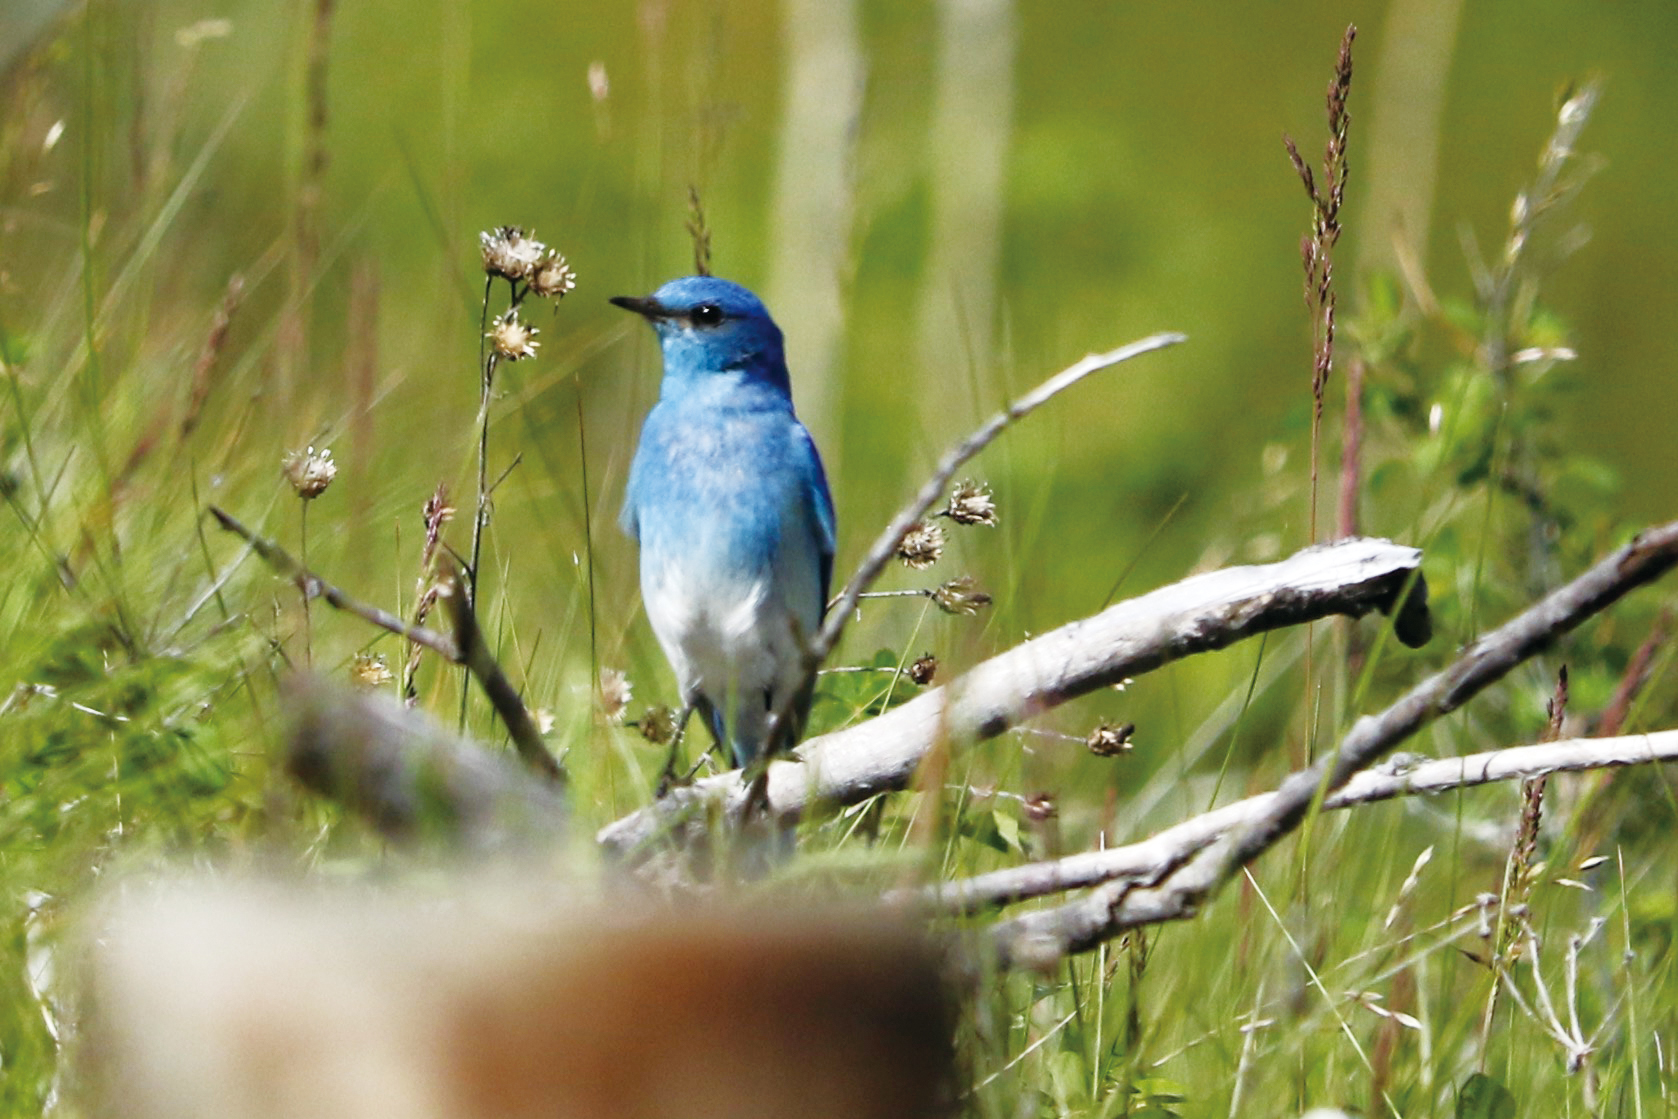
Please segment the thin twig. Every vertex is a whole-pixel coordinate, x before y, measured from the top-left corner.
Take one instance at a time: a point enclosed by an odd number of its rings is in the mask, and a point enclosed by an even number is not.
[[[456,593],[447,598],[457,634],[454,639],[421,626],[411,625],[395,615],[358,601],[306,569],[277,544],[255,533],[218,507],[210,506],[210,512],[224,528],[245,539],[256,553],[308,596],[319,596],[333,606],[434,651],[452,663],[463,664],[478,681],[506,726],[522,759],[538,774],[558,784],[566,779],[563,768],[547,749],[529,712],[485,644],[472,612],[457,589],[461,580],[456,576]]]
[[[1153,335],[1105,353],[1090,355],[1053,376],[997,414],[945,455],[935,472],[881,534],[826,613],[823,624],[805,653],[806,684],[812,683],[829,654],[835,648],[863,593],[876,581],[890,563],[907,533],[924,519],[931,509],[940,501],[959,470],[1014,423],[1091,374],[1149,352],[1187,341],[1187,335],[1168,332]],[[781,708],[772,714],[767,737],[772,755],[788,746],[784,729],[794,726],[793,707],[806,688],[791,689]],[[759,782],[758,794],[767,794],[767,786]]]
[[[320,597],[336,608],[352,614],[372,624],[432,650],[452,663],[463,664],[458,647],[447,635],[423,626],[409,624],[399,617],[377,607],[362,603],[309,571],[277,543],[254,532],[228,513],[213,505],[208,508],[222,528],[245,540],[254,552],[281,575],[307,594]]]
[[[811,650],[816,666],[835,648],[861,594],[878,579],[892,559],[905,534],[938,503],[959,470],[1014,423],[1091,374],[1148,353],[1187,341],[1182,333],[1159,333],[1107,352],[1089,356],[1053,376],[990,419],[964,441],[946,454],[931,477],[877,538],[830,610]]]

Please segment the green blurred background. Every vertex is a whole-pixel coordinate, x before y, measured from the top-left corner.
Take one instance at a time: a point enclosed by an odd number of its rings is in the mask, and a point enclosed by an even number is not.
[[[536,309],[541,358],[503,369],[492,432],[492,475],[523,456],[497,494],[486,583],[503,650],[527,672],[536,703],[564,709],[586,689],[591,662],[630,669],[639,705],[675,696],[638,608],[632,549],[614,526],[636,425],[657,390],[657,356],[645,330],[605,302],[689,271],[688,187],[702,195],[718,272],[763,292],[790,340],[796,401],[830,462],[846,572],[944,449],[1005,400],[1086,353],[1168,329],[1191,341],[1086,383],[987,450],[973,472],[994,487],[1003,526],[957,534],[936,578],[971,571],[999,600],[982,620],[926,618],[918,606],[871,606],[843,657],[935,649],[954,666],[1211,562],[1271,557],[1305,544],[1310,355],[1297,249],[1310,209],[1280,144],[1286,130],[1314,163],[1324,142],[1323,92],[1345,24],[1358,24],[1346,231],[1338,252],[1343,320],[1363,302],[1364,285],[1407,253],[1441,300],[1471,296],[1471,254],[1496,255],[1567,83],[1599,76],[1606,93],[1581,145],[1605,164],[1565,220],[1591,234],[1546,289],[1581,352],[1564,428],[1623,479],[1607,520],[1670,518],[1678,468],[1672,420],[1678,207],[1672,190],[1678,9],[1660,0],[1342,3],[669,2],[616,3],[339,0],[321,25],[315,2],[93,3],[87,21],[33,24],[54,5],[20,0],[0,28],[10,60],[0,306],[45,411],[79,344],[81,233],[88,228],[105,329],[102,418],[120,450],[139,438],[156,395],[179,396],[230,274],[248,281],[207,417],[217,449],[194,459],[195,484],[280,536],[296,530],[273,464],[304,444],[331,445],[344,473],[311,514],[311,559],[354,593],[391,605],[412,601],[423,498],[447,480],[467,522],[477,400],[478,230],[518,223],[569,256],[580,283],[554,310]],[[1249,652],[1183,665],[1063,717],[1080,734],[1096,716],[1138,719],[1148,748],[1168,750],[1253,667]],[[317,619],[317,653],[345,662],[367,633]],[[584,504],[593,530],[595,625],[590,637]],[[324,76],[326,118],[311,123],[310,74]],[[1410,525],[1371,507],[1369,529],[1403,536]],[[185,505],[191,494],[180,477],[147,497]],[[228,481],[242,467],[264,480],[256,491]],[[892,587],[935,582],[897,571]]]

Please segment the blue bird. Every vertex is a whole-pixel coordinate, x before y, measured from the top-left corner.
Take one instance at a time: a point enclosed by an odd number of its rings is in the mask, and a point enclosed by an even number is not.
[[[797,740],[809,712],[812,685],[805,654],[824,616],[835,550],[835,516],[823,466],[810,434],[794,414],[781,332],[758,297],[740,285],[708,275],[673,279],[648,297],[615,297],[610,302],[646,317],[661,342],[664,369],[659,399],[646,417],[630,471],[621,527],[640,545],[640,583],[647,616],[678,680],[684,706],[704,717],[719,745],[726,743],[739,767]],[[771,716],[790,704],[791,721],[769,742]]]

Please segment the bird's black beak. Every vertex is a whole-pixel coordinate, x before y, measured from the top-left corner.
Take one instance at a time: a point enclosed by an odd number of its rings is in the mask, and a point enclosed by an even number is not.
[[[651,320],[666,318],[670,316],[670,310],[650,296],[641,297],[633,296],[616,296],[610,298],[609,302],[617,306],[641,315]]]

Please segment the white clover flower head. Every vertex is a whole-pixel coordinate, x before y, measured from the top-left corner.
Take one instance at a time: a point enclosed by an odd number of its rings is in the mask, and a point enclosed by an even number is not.
[[[992,595],[979,589],[976,581],[971,575],[962,575],[948,581],[932,591],[931,596],[935,604],[946,613],[961,615],[975,615],[979,609],[992,605]]]
[[[576,287],[576,276],[563,255],[550,249],[530,270],[527,279],[531,293],[542,298],[561,298]]]
[[[294,489],[305,500],[311,500],[325,491],[336,476],[337,468],[328,449],[317,450],[312,445],[304,452],[294,452],[283,461],[283,473]]]
[[[497,318],[493,327],[486,335],[490,340],[497,355],[508,361],[515,361],[536,356],[539,343],[534,339],[540,330],[522,321],[512,308]]]
[[[505,226],[479,234],[483,268],[486,273],[513,281],[524,279],[542,258],[547,247],[517,226]]]
[[[971,480],[962,480],[952,493],[944,513],[949,518],[961,525],[981,525],[994,527],[998,521],[996,506],[988,487],[981,483]]]
[[[934,565],[941,557],[944,547],[944,536],[941,527],[933,523],[922,521],[911,526],[897,547],[896,556],[904,565],[916,570],[924,570]]]

